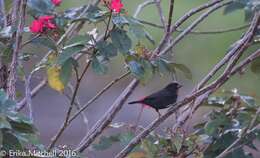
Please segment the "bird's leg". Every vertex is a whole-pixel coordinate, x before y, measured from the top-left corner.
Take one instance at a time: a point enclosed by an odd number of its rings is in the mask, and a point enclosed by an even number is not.
[[[141,105],[141,108],[139,113],[135,124],[133,130],[134,128],[135,133],[136,133],[138,125],[141,119],[142,114],[144,109],[144,107],[145,106]]]
[[[155,109],[157,113],[159,118],[161,117],[161,115],[158,109]]]

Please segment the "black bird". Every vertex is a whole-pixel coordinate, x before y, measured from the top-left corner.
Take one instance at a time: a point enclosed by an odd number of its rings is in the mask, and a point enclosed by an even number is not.
[[[168,108],[171,104],[173,104],[177,101],[178,95],[178,90],[183,86],[176,82],[169,83],[166,87],[161,90],[150,95],[140,100],[130,102],[127,104],[134,104],[138,103],[149,106],[150,107],[154,108],[159,115],[160,116],[159,110],[162,109]]]

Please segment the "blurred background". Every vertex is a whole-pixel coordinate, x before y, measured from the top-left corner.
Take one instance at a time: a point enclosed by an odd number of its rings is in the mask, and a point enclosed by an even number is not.
[[[180,98],[191,92],[193,86],[201,80],[206,73],[223,57],[230,45],[240,38],[245,29],[243,30],[221,34],[216,34],[188,35],[174,50],[173,61],[184,64],[192,71],[193,76],[192,80],[188,80],[181,73],[177,74],[178,81],[184,85],[180,92]],[[61,94],[47,87],[45,87],[33,100],[34,121],[40,132],[41,139],[44,144],[48,144],[52,136],[56,133],[63,121],[69,104],[69,100]],[[78,117],[66,131],[63,135],[58,144],[66,144],[73,147],[78,144],[86,133],[88,128],[93,126],[96,122],[107,110],[110,107],[117,97],[134,77],[130,76],[116,84],[99,99],[90,106],[85,112],[89,122],[89,127],[86,127],[83,123],[82,117]],[[90,69],[81,85],[78,97],[81,103],[84,104],[106,85],[117,76],[121,75],[125,71],[122,59],[117,56],[109,65],[109,72],[105,75],[97,75]],[[223,15],[223,10],[219,10],[212,14],[202,23],[195,29],[199,31],[205,31],[216,30],[240,26],[245,24],[243,11],[237,11],[231,14]],[[230,89],[235,88],[244,93],[255,96],[256,98],[260,97],[260,93],[259,76],[252,73],[249,68],[245,73],[247,74],[234,76],[222,89]],[[140,84],[128,100],[134,100],[149,94],[161,88],[170,82],[173,78],[167,76],[156,76],[144,86]],[[124,122],[134,124],[137,118],[138,113],[141,107],[137,105],[129,105],[125,104],[123,108],[113,122]],[[179,17],[192,8],[208,1],[206,0],[179,0],[175,2],[174,15],[174,22]],[[143,10],[139,18],[153,23],[160,24],[157,9],[152,5]],[[120,150],[120,146],[114,146],[109,150],[100,152],[88,151],[89,158],[103,157],[104,155],[112,157]],[[146,126],[157,117],[157,113],[151,109],[145,109],[141,119],[140,125]],[[88,0],[64,0],[59,9],[61,11],[67,8],[76,7],[89,3]],[[144,0],[123,0],[124,5],[129,14],[132,15],[137,7]],[[147,31],[152,35],[157,43],[163,35],[163,30],[146,26]],[[199,110],[193,120],[189,122],[190,125],[194,122],[205,119],[203,116],[209,109],[203,109]],[[174,126],[174,115],[155,131],[161,132],[164,128]],[[102,28],[102,25],[89,25],[87,23],[81,33],[85,33],[95,27]],[[47,50],[33,47],[27,47],[28,51],[37,50],[40,56],[44,54]],[[165,15],[168,15],[168,0],[163,0],[162,5]],[[152,49],[156,47],[145,41],[147,48]],[[103,134],[109,135],[112,132],[120,132],[109,129]],[[40,80],[35,77],[32,84],[36,85]],[[181,28],[188,26],[191,21],[187,21]],[[30,71],[33,62],[26,65]],[[192,130],[191,126],[188,126],[186,130]],[[81,64],[85,64],[85,59],[82,59]],[[23,91],[23,83],[21,83],[21,91]],[[258,46],[256,44],[255,48],[252,48],[250,52]],[[39,77],[46,74],[38,74]]]

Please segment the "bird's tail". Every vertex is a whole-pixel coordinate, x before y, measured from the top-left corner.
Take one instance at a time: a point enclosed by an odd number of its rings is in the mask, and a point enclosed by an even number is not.
[[[129,104],[134,104],[141,103],[141,101],[133,101],[131,102],[127,103]]]

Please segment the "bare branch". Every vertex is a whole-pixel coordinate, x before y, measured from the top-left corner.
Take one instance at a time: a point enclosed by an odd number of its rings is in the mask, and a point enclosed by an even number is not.
[[[131,95],[133,91],[139,83],[138,80],[134,79],[128,86],[121,94],[116,100],[110,108],[104,115],[95,125],[91,130],[89,133],[89,135],[84,143],[83,143],[77,148],[76,149],[77,151],[82,152],[94,141],[96,137],[100,135],[103,131],[112,121],[116,114],[120,111],[123,106],[123,105],[127,98]]]
[[[83,105],[81,109],[79,109],[71,118],[70,117],[69,124],[81,113],[85,110],[95,101],[103,94],[108,90],[116,83],[124,78],[130,74],[130,72],[127,72],[122,75],[116,78],[105,86],[101,91],[100,91],[91,99],[84,105]]]
[[[168,18],[167,29],[167,33],[170,33],[172,22],[173,15],[174,5],[174,0],[170,0],[170,6]]]
[[[167,28],[164,15],[163,16],[163,11],[161,5],[161,0],[154,0],[154,1],[156,5],[157,9],[160,19],[162,25],[163,25],[165,32],[167,32]]]
[[[244,29],[250,26],[250,24],[246,24],[244,25],[228,28],[226,28],[214,30],[207,30],[203,31],[195,30],[190,32],[190,34],[198,35],[213,34],[219,34],[231,32],[239,31]],[[156,24],[146,21],[138,19],[137,19],[139,22],[145,25],[147,25],[158,28],[163,29],[164,27],[160,25]],[[176,32],[183,32],[184,30],[185,29],[177,28],[176,27]]]
[[[249,43],[252,41],[255,30],[257,27],[258,22],[257,15],[256,15],[252,22],[250,27],[243,37],[234,44],[233,43],[233,48],[229,51],[221,61],[215,65],[209,73],[201,80],[193,91],[196,91],[206,85],[209,80],[229,61],[235,61],[232,66],[233,68],[237,61],[243,53],[249,46]],[[186,112],[182,112],[182,114],[183,115],[179,116],[177,123],[175,127],[177,127],[187,122],[188,119],[191,118],[193,113],[198,109],[200,104],[196,104],[197,101],[194,100],[193,104],[198,105],[196,106],[195,106],[191,104],[187,106],[184,110]],[[199,99],[200,102],[204,100],[205,99],[205,96],[203,96],[204,99],[200,98]]]
[[[16,71],[18,63],[18,56],[21,46],[23,30],[24,30],[25,16],[27,0],[19,0],[12,2],[19,8],[17,11],[13,10],[13,18],[15,18],[19,11],[19,21],[17,30],[15,34],[15,41],[14,48],[12,56],[12,61],[10,67],[10,73],[8,78],[7,91],[8,94],[10,98],[15,99],[16,97],[16,89],[17,73]],[[15,23],[13,23],[14,28],[15,27]],[[14,7],[13,9],[15,9]],[[17,20],[16,18],[15,20]]]
[[[153,0],[148,0],[144,2],[140,4],[139,4],[133,16],[134,18],[138,18],[137,17],[139,14],[145,7],[155,3],[155,1]]]
[[[241,56],[242,52],[239,52],[239,49],[238,49],[235,57],[230,60],[230,62],[222,75],[216,80],[210,84],[197,91],[192,93],[192,94],[187,96],[183,99],[177,103],[172,106],[166,113],[154,121],[143,131],[132,140],[116,157],[117,158],[122,158],[126,156],[138,143],[157,127],[164,121],[181,107],[189,103],[198,97],[206,93],[212,94],[210,93],[212,93],[229,79],[231,75],[233,75],[236,73],[232,73],[232,70],[240,56]],[[248,32],[245,36],[248,41],[250,41],[256,29],[259,22],[259,16],[260,15],[256,14],[250,28]]]
[[[6,27],[7,26],[7,22],[5,8],[5,4],[4,0],[0,0],[0,15],[1,19],[0,19],[2,23],[3,21],[3,23],[2,27]]]
[[[61,127],[56,134],[52,139],[50,145],[49,143],[48,150],[49,150],[54,147],[55,144],[61,136],[65,130],[68,125],[70,116],[72,112],[73,106],[76,99],[77,94],[80,87],[81,82],[88,69],[90,65],[91,61],[88,61],[86,64],[85,68],[84,68],[82,73],[80,77],[78,78],[77,79],[76,84],[72,97],[70,104],[70,106],[66,114],[65,119]]]
[[[163,50],[158,54],[161,55],[162,55],[166,53],[171,50],[174,46],[182,40],[186,35],[201,22],[210,15],[210,14],[224,6],[229,4],[233,2],[232,1],[228,1],[228,2],[217,4],[204,13],[198,18],[188,27],[179,35]]]
[[[83,21],[78,22],[80,23],[75,23],[71,24],[69,28],[66,31],[61,37],[56,44],[57,45],[61,44],[64,40],[69,38],[74,34],[80,30],[80,28],[82,28],[85,22]],[[47,85],[47,79],[43,79],[32,91],[32,97],[33,97],[38,94],[39,91]],[[25,98],[23,100],[18,103],[18,107],[16,109],[19,111],[23,109],[26,103]],[[79,18],[85,14],[88,10],[89,9],[89,5],[87,6],[86,6],[84,10],[79,16]],[[42,61],[45,61],[52,51],[50,51],[43,57]],[[101,1],[99,0],[94,0],[92,3],[92,5],[99,5],[97,4]],[[81,58],[79,57],[83,55],[81,54],[80,54],[80,56],[76,57],[76,59]]]
[[[173,33],[175,30],[177,28],[190,18],[190,17],[199,12],[210,7],[223,1],[224,0],[214,0],[210,2],[202,5],[196,8],[192,9],[186,13],[186,14],[177,20],[177,21],[171,28],[171,33]],[[168,44],[167,40],[168,42],[169,37],[171,34],[165,34],[164,37],[163,37],[158,45],[158,46],[153,52],[153,56],[157,55],[162,49],[167,42]]]

